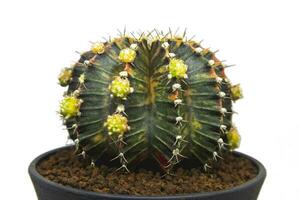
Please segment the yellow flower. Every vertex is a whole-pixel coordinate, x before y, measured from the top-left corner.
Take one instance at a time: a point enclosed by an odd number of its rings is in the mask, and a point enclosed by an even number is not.
[[[172,59],[171,59],[168,66],[169,73],[172,77],[179,78],[186,78],[187,76],[186,74],[188,67],[184,62],[184,61],[180,59],[174,59],[176,58]]]
[[[79,112],[81,101],[82,100],[75,98],[77,97],[71,96],[67,96],[61,101],[60,106],[60,114],[63,116],[67,119],[71,117],[73,117],[79,114],[81,112]]]
[[[227,132],[227,137],[228,143],[230,147],[231,150],[233,150],[239,147],[240,146],[241,138],[241,137],[238,132],[236,128],[234,126],[233,129],[232,127],[228,133]]]
[[[112,82],[109,88],[112,94],[116,97],[122,98],[126,98],[128,94],[132,92],[133,89],[130,87],[130,83],[128,79],[126,78],[116,77]]]
[[[243,96],[242,90],[240,86],[240,84],[236,84],[238,85],[235,85],[230,88],[231,92],[231,95],[234,101],[235,101],[244,97]]]
[[[129,48],[125,48],[127,49],[122,49],[119,54],[119,59],[120,61],[125,63],[129,63],[133,62],[136,56],[136,52],[133,49]]]
[[[113,114],[108,116],[106,122],[104,124],[105,127],[107,127],[108,133],[111,135],[115,133],[122,135],[128,130],[128,122],[127,118],[120,114]]]
[[[69,83],[72,77],[72,69],[68,68],[64,68],[66,69],[63,69],[59,75],[58,80],[59,80],[59,84],[62,86],[67,86]]]
[[[91,47],[91,51],[96,54],[100,54],[104,53],[105,49],[105,45],[103,43],[97,42],[98,43],[94,43]]]

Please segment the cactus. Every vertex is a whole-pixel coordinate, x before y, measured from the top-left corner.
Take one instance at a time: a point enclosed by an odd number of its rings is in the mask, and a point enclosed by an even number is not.
[[[92,165],[96,165],[105,153],[112,160],[118,160],[122,169],[128,170],[132,166],[142,161],[148,157],[153,157],[163,169],[170,169],[182,160],[194,158],[206,169],[210,167],[209,163],[221,157],[223,152],[237,148],[240,143],[240,136],[232,121],[232,103],[242,97],[242,92],[239,85],[232,85],[226,76],[224,71],[227,66],[215,57],[215,53],[195,41],[186,39],[185,33],[181,36],[174,36],[171,32],[164,34],[155,30],[156,34],[152,33],[128,36],[125,34],[103,43],[99,42],[93,43],[90,50],[81,54],[79,61],[71,67],[63,70],[59,77],[59,84],[69,87],[60,105],[60,113],[69,132],[69,137],[74,141],[78,152],[90,159]]]

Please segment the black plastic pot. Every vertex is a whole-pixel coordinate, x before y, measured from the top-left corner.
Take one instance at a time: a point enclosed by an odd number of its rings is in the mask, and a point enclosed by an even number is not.
[[[148,196],[133,196],[125,195],[107,194],[92,192],[87,191],[64,186],[48,180],[39,174],[36,169],[36,165],[42,160],[55,153],[55,152],[71,147],[63,147],[45,153],[36,158],[29,166],[29,173],[33,183],[39,200],[131,200],[129,199],[138,200],[256,200],[266,176],[266,171],[264,167],[260,162],[253,158],[247,155],[238,152],[234,152],[235,155],[248,159],[256,165],[258,169],[258,175],[253,179],[243,184],[233,188],[226,190],[204,193],[195,193],[182,195],[166,196],[156,196],[152,197]]]

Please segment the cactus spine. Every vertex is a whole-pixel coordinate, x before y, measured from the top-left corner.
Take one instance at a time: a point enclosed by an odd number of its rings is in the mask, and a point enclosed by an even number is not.
[[[232,103],[243,96],[239,85],[232,86],[224,72],[226,66],[216,58],[215,53],[202,47],[199,43],[169,33],[164,35],[158,32],[155,34],[143,34],[131,37],[124,35],[104,43],[93,43],[90,51],[83,53],[79,61],[71,68],[67,68],[59,75],[59,83],[63,86],[69,86],[66,94],[60,105],[60,113],[69,131],[70,138],[74,140],[77,150],[88,157],[93,165],[99,160],[103,154],[109,155],[112,160],[120,160],[120,168],[129,171],[130,165],[141,161],[150,156],[155,159],[162,168],[171,169],[174,165],[187,158],[195,158],[206,170],[209,166],[208,162],[220,158],[223,151],[235,149],[239,146],[240,138],[236,128],[232,125]]]

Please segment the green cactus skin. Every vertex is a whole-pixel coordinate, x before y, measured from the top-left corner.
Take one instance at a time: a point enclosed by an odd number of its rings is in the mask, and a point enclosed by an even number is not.
[[[233,134],[238,134],[232,123],[232,102],[239,97],[233,97],[231,90],[232,86],[224,72],[226,66],[216,58],[215,53],[202,47],[199,43],[176,36],[169,33],[165,35],[159,33],[150,35],[141,34],[138,38],[124,35],[101,44],[94,44],[91,50],[81,54],[81,58],[72,68],[72,78],[63,81],[63,86],[68,83],[67,97],[71,96],[80,100],[80,107],[79,112],[67,117],[62,116],[69,132],[69,136],[75,143],[78,151],[91,160],[91,164],[95,165],[104,153],[110,156],[112,160],[120,160],[120,169],[129,170],[130,166],[142,161],[148,157],[153,157],[163,169],[170,169],[181,160],[193,158],[199,160],[199,164],[208,169],[210,161],[221,157],[223,151],[232,150],[228,144],[239,144],[239,141],[228,141],[232,138],[239,139],[239,134],[236,138]],[[113,80],[121,80],[122,78],[129,81],[130,85],[134,90],[120,97],[114,96],[111,91]],[[115,112],[124,117],[122,123],[108,122],[108,115],[112,116]],[[172,59],[179,61],[173,66],[168,66]],[[123,49],[127,49],[124,55],[120,53]],[[176,72],[171,71],[175,65]],[[125,77],[119,76],[121,71]],[[114,88],[122,90],[118,85]],[[127,124],[121,124],[127,120]],[[113,130],[117,132],[109,132]],[[230,137],[226,136],[230,133]]]

